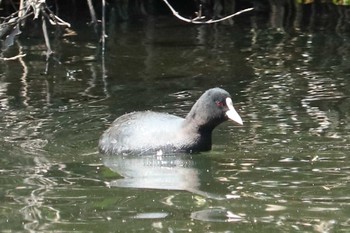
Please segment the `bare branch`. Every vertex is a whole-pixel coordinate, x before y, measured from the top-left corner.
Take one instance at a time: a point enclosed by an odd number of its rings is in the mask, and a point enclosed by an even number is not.
[[[87,0],[88,5],[91,17],[91,22],[92,24],[97,25],[98,21],[97,19],[95,10],[93,5],[92,0]]]
[[[244,9],[235,13],[219,19],[213,20],[215,19],[211,19],[204,21],[200,21],[205,18],[203,17],[205,16],[201,16],[201,13],[194,19],[189,19],[182,16],[171,6],[167,0],[163,0],[163,1],[168,7],[172,12],[174,16],[181,20],[189,23],[198,24],[211,24],[220,22],[229,19],[246,12],[253,10],[255,8],[250,8]],[[201,8],[200,11],[201,12]]]
[[[11,57],[8,58],[0,57],[0,60],[6,61],[15,60],[23,57],[27,55],[25,54],[18,54],[18,55]]]
[[[42,16],[42,29],[45,41],[45,43],[47,48],[46,57],[46,61],[48,61],[50,56],[51,56],[53,52],[51,48],[50,43],[49,37],[47,31],[47,27],[46,22],[44,16]]]
[[[53,25],[57,25],[71,27],[71,25],[67,22],[63,20],[56,15],[52,15],[50,16],[54,18],[53,19],[49,18],[49,22]]]
[[[41,9],[41,13],[47,18],[50,23],[50,24],[55,25],[65,26],[70,27],[71,25],[67,22],[63,20],[53,13],[46,5],[42,5]]]

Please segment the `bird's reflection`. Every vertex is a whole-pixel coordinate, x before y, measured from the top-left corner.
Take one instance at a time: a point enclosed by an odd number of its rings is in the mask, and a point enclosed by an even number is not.
[[[211,198],[217,199],[221,199],[220,195],[213,194],[200,190],[201,182],[200,176],[202,168],[203,170],[208,171],[205,167],[211,165],[203,161],[210,162],[207,160],[201,160],[200,164],[201,170],[198,169],[198,155],[178,154],[166,155],[159,156],[155,155],[143,156],[107,156],[103,157],[103,163],[113,171],[125,177],[121,179],[111,181],[108,185],[115,187],[137,188],[171,190],[182,190],[187,191]]]

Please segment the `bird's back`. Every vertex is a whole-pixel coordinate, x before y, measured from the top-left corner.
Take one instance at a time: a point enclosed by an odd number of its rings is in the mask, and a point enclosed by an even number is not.
[[[164,149],[175,150],[183,145],[186,141],[183,134],[182,127],[184,120],[183,118],[168,114],[147,111],[145,112],[135,112],[124,115],[118,118],[114,121],[109,129],[105,131],[100,140],[99,145],[101,151],[107,153],[121,153],[131,151],[145,152],[151,150]]]

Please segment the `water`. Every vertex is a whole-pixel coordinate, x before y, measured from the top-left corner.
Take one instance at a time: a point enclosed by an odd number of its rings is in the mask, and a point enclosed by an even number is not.
[[[254,19],[247,18],[233,26],[193,26],[162,18],[151,19],[143,23],[132,23],[110,26],[105,66],[101,62],[92,29],[82,28],[76,37],[67,37],[55,42],[56,55],[62,61],[62,65],[52,61],[46,74],[43,40],[21,40],[9,53],[16,55],[20,47],[27,55],[22,61],[0,62],[0,128],[1,132],[0,171],[0,231],[33,232],[59,231],[64,232],[271,232],[348,232],[350,228],[349,187],[350,168],[349,157],[350,138],[348,44],[349,37],[344,33],[318,29],[289,33],[269,27],[267,21],[256,26]],[[149,109],[184,116],[203,91],[214,86],[221,86],[232,94],[236,108],[244,120],[242,128],[228,122],[215,129],[213,151],[199,154],[137,157],[102,157],[97,150],[97,140],[113,119],[126,112]]]

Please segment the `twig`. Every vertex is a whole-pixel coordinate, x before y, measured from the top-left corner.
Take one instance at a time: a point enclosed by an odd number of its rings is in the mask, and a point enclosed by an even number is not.
[[[53,15],[51,16],[55,18],[53,19],[49,18],[49,22],[53,25],[57,25],[71,27],[71,25],[67,22],[63,20],[56,15]]]
[[[7,61],[19,59],[27,55],[25,54],[19,54],[17,55],[12,57],[6,58],[0,57],[0,60]]]
[[[67,22],[63,20],[56,15],[45,5],[45,6],[46,7],[42,6],[41,11],[42,14],[49,20],[50,24],[55,25],[57,25],[71,27],[71,25]],[[48,13],[46,12],[47,10],[48,12]]]
[[[219,19],[213,20],[215,19],[211,19],[204,21],[198,21],[204,18],[205,17],[201,16],[201,8],[199,14],[195,19],[189,19],[182,16],[171,6],[167,0],[163,0],[163,1],[168,7],[172,12],[174,16],[181,20],[189,23],[198,24],[211,24],[216,23],[229,19],[246,12],[253,10],[255,8],[250,8],[244,9],[228,16]]]

